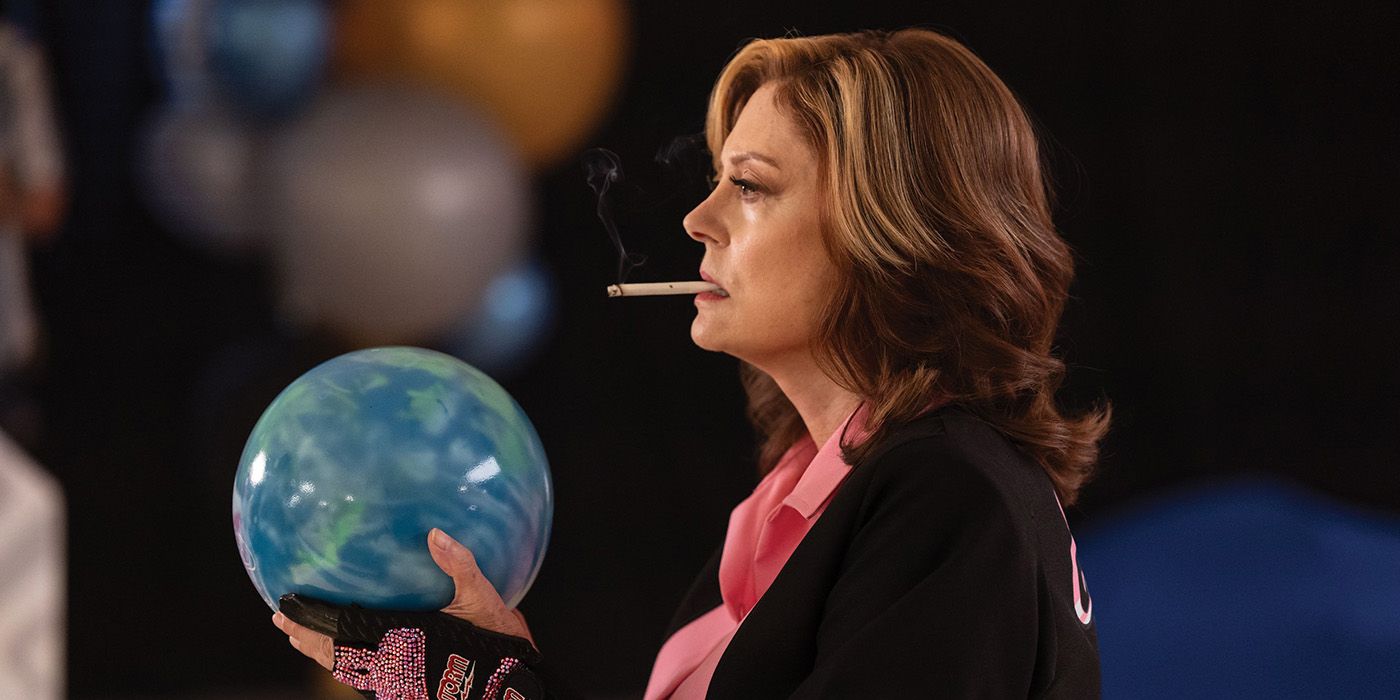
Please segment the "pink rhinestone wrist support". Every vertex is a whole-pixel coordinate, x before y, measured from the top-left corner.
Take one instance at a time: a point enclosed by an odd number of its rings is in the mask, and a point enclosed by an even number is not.
[[[334,649],[335,659],[332,674],[336,680],[359,690],[374,691],[379,700],[429,700],[425,678],[425,657],[426,645],[424,633],[417,628],[401,628],[391,630],[383,636],[377,651],[338,645]]]

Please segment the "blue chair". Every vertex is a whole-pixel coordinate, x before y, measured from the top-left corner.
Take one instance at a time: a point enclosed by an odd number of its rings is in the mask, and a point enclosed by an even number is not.
[[[1294,485],[1262,477],[1244,477],[1198,485],[1086,524],[1076,536],[1098,628],[1105,698],[1400,698],[1400,518],[1338,503]]]

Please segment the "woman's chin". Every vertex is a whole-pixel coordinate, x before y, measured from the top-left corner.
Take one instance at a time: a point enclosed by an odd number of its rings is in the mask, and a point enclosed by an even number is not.
[[[714,333],[702,319],[697,317],[692,323],[691,332],[691,337],[693,342],[702,349],[710,351],[719,352],[723,350]]]

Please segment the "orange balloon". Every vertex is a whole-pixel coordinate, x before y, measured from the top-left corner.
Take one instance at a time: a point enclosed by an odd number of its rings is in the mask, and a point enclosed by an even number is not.
[[[602,118],[616,89],[628,44],[626,11],[622,0],[346,0],[339,6],[335,64],[342,75],[405,79],[458,96],[494,114],[526,160],[535,167],[545,167],[572,153]]]

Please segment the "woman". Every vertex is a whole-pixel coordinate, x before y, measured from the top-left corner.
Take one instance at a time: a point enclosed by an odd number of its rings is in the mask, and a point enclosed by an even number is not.
[[[759,485],[731,516],[726,541],[684,600],[653,668],[645,697],[840,697],[892,690],[921,696],[1096,697],[1099,666],[1091,606],[1060,504],[1070,504],[1097,460],[1097,445],[1110,423],[1108,407],[1070,418],[1052,399],[1065,368],[1049,353],[1072,275],[1072,255],[1054,228],[1033,129],[1010,90],[964,46],[931,30],[906,30],[751,42],[732,59],[713,88],[706,135],[715,160],[716,188],[683,222],[688,234],[706,247],[700,273],[725,291],[697,296],[692,336],[699,346],[741,358],[751,420],[761,436]],[[459,583],[454,614],[505,636],[527,637],[523,622],[504,608],[459,545],[447,541],[433,555]],[[330,666],[332,641],[278,617],[296,647]],[[542,692],[539,678],[529,677],[525,694]],[[436,684],[439,664],[429,663],[427,683]],[[491,661],[486,669],[529,666]],[[321,624],[341,639],[344,625]]]

